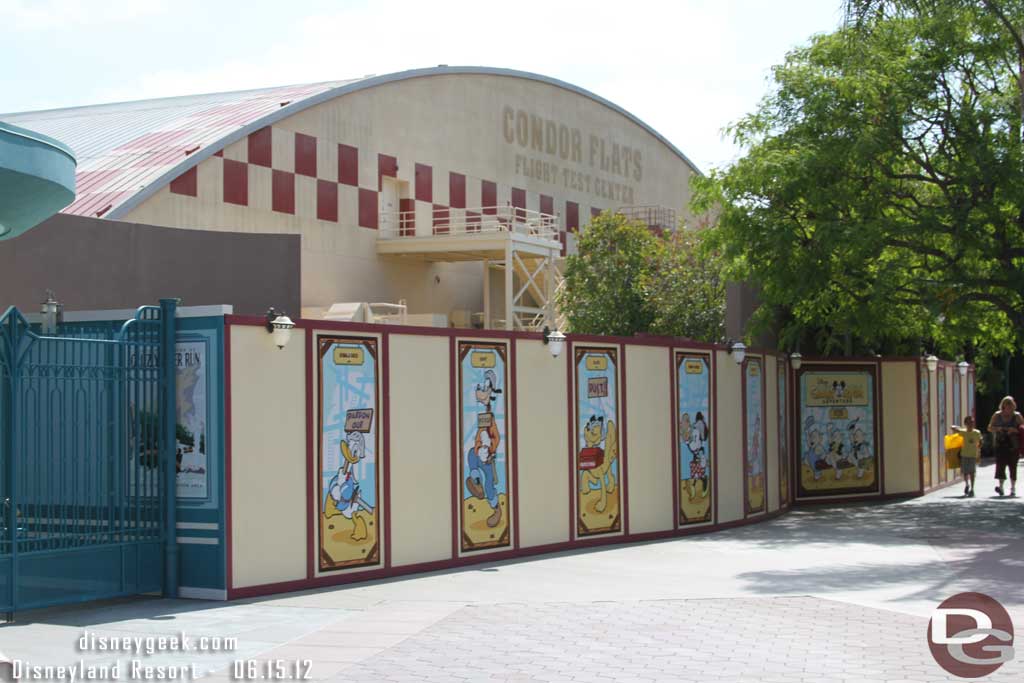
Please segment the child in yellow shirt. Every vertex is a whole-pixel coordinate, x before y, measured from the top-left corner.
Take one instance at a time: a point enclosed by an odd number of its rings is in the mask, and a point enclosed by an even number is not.
[[[977,462],[980,452],[982,437],[981,432],[975,428],[975,420],[971,415],[964,418],[964,424],[963,428],[951,424],[952,431],[962,436],[964,441],[960,451],[961,468],[965,481],[965,487],[964,492],[965,496],[974,497],[974,490]]]

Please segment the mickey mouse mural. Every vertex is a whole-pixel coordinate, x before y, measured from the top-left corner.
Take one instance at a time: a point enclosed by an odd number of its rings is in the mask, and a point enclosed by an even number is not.
[[[798,497],[824,496],[832,494],[873,493],[879,490],[874,368],[810,369],[806,366],[798,372],[800,399],[800,468],[797,486]]]

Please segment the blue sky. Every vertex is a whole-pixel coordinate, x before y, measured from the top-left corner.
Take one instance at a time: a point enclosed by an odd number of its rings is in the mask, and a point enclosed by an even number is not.
[[[704,0],[593,2],[520,0],[506,5],[467,0],[364,2],[341,0],[247,0],[0,0],[1,111],[16,111],[349,78],[441,64],[498,66],[537,72],[582,86],[626,108],[661,132],[704,170],[727,163],[739,152],[720,134],[723,127],[753,109],[767,89],[771,66],[781,62],[789,49],[839,25],[839,0]]]

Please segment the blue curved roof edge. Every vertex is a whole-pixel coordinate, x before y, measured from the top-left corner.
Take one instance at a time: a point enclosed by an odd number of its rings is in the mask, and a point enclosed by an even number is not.
[[[697,166],[680,150],[652,127],[625,109],[594,93],[556,78],[530,72],[504,68],[475,66],[440,66],[414,69],[363,79],[337,87],[287,105],[234,131],[217,142],[197,151],[187,159],[173,167],[110,211],[106,218],[113,219],[121,218],[183,173],[226,147],[258,130],[311,107],[347,94],[391,83],[423,77],[452,74],[468,74],[502,76],[536,81],[558,87],[583,96],[603,105],[625,117],[649,133],[686,163],[695,173],[703,175]]]
[[[68,156],[71,162],[77,164],[77,159],[75,154],[71,148],[62,142],[51,137],[40,133],[5,122],[0,119],[0,129],[27,139],[33,140],[52,147]]]

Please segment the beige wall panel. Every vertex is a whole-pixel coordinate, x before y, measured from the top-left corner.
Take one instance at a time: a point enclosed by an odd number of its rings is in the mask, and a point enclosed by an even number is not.
[[[272,211],[272,169],[255,165],[248,165],[248,195],[249,205],[252,210],[264,211]]]
[[[945,459],[944,455],[945,451],[943,437],[950,432],[949,428],[953,421],[954,412],[953,409],[953,374],[957,372],[954,364],[947,364],[945,375],[945,392],[946,412],[946,419],[945,424],[939,425],[939,441],[943,454],[943,466],[945,466]],[[949,481],[955,480],[958,470],[948,470],[947,477]]]
[[[248,162],[248,145],[247,138],[242,138],[244,139],[235,142],[225,147],[223,151],[223,158],[229,159],[242,162]]]
[[[518,465],[518,505],[520,545],[525,548],[569,541],[569,474],[568,391],[564,356],[557,359],[551,357],[548,347],[535,340],[518,340],[516,344],[517,439],[516,454]]]
[[[778,384],[777,371],[778,361],[776,357],[765,354],[765,406],[766,440],[765,449],[766,463],[765,484],[767,492],[767,512],[777,511],[779,507],[779,479],[780,471],[778,441]]]
[[[317,201],[316,184],[316,179],[300,175],[295,175],[295,216],[298,220],[300,225],[308,225],[310,221],[316,221],[317,212],[316,199]]]
[[[473,177],[466,177],[466,207],[470,209],[482,207],[482,184],[479,178]]]
[[[338,181],[338,148],[337,143],[331,141],[323,143],[318,142],[317,149],[317,161],[318,167],[317,178],[334,182]]]
[[[253,326],[232,326],[231,331],[231,400],[232,468],[231,491],[233,588],[302,579],[306,577],[306,557],[307,501],[306,488],[305,333],[299,329],[294,330],[290,343],[283,349],[278,349],[264,328]]]
[[[448,338],[392,334],[389,338],[390,402],[391,543],[392,563],[397,566],[451,558],[453,525],[451,503],[452,473],[450,395],[450,351]]]
[[[509,202],[511,187],[526,189],[531,207],[539,192],[554,197],[555,212],[564,216],[566,200],[579,203],[583,223],[589,221],[589,206],[664,205],[685,215],[693,169],[659,140],[621,114],[575,92],[532,80],[496,75],[446,74],[385,84],[330,100],[275,123],[272,128],[273,165],[277,170],[294,171],[294,132],[316,136],[321,178],[336,179],[336,149],[339,142],[359,148],[359,181],[362,188],[377,190],[378,153],[398,157],[400,177],[412,182],[416,161],[433,166],[434,203],[445,204],[449,170],[467,175],[467,206],[480,206],[480,178],[498,183],[498,205]],[[451,308],[468,306],[482,312],[480,267],[435,288],[430,265],[392,267],[376,254],[376,231],[369,231],[374,239],[359,239],[356,207],[340,209],[337,231],[354,237],[337,241],[329,258],[309,259],[315,233],[315,194],[296,200],[297,218],[265,209],[269,199],[255,181],[250,185],[251,208],[222,205],[220,159],[215,157],[200,164],[200,198],[158,193],[124,216],[125,220],[187,228],[296,233],[304,235],[302,301],[304,307],[324,306],[337,301],[408,299],[413,313],[447,313]],[[541,140],[540,149],[534,148],[532,136],[520,140],[515,128],[520,117],[532,126],[531,116],[558,137],[563,128],[571,144],[564,149]],[[232,145],[228,155],[244,158],[248,143],[243,139]],[[347,275],[355,270],[362,274],[358,280]],[[462,290],[474,291],[468,298]]]
[[[415,232],[417,236],[429,236],[433,234],[433,217],[432,204],[424,202],[418,201],[415,204]]]
[[[713,427],[718,440],[716,452],[717,469],[718,523],[725,523],[743,519],[744,494],[743,489],[745,484],[744,471],[742,419],[743,420],[741,387],[742,383],[742,372],[729,353],[716,350],[716,380],[717,396],[715,412],[717,427]]]
[[[439,167],[435,165],[432,169],[432,189],[433,203],[446,206],[450,205],[450,195],[449,172],[446,167]]]
[[[626,345],[625,349],[627,430],[627,485],[629,493],[629,507],[627,516],[630,533],[640,533],[673,529],[674,515],[673,492],[673,452],[671,438],[672,375],[669,349],[658,347]]]
[[[917,491],[920,486],[920,463],[917,427],[918,423],[918,409],[916,363],[912,361],[902,362],[882,362],[881,369],[881,392],[883,397],[882,438],[885,471],[884,482],[885,494],[897,494]]]
[[[191,203],[203,202],[213,205],[223,203],[223,163],[220,157],[210,157],[199,164],[197,168],[197,201]],[[182,227],[189,227],[190,224],[182,224]],[[167,192],[166,188],[160,192]]]
[[[295,148],[294,132],[283,126],[276,124],[271,127],[272,145],[272,164],[274,169],[291,172],[295,170],[294,162]]]

